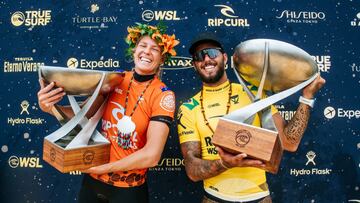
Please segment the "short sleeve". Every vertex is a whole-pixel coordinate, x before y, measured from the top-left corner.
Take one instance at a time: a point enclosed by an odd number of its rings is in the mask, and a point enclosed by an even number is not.
[[[175,94],[171,91],[169,90],[161,92],[159,95],[158,94],[152,103],[151,106],[152,109],[151,114],[151,118],[150,120],[160,121],[161,122],[165,122],[169,127],[174,118],[175,106]]]
[[[183,104],[183,105],[180,106],[177,116],[177,126],[180,143],[180,144],[185,142],[192,141],[200,141],[200,137],[198,131],[196,127],[196,121],[195,112],[193,112],[193,109],[189,109],[188,107]]]

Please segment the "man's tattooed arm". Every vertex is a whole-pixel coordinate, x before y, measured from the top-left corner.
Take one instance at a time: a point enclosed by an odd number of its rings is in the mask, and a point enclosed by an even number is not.
[[[222,167],[220,160],[205,160],[201,159],[201,146],[200,142],[196,141],[189,141],[191,142],[186,142],[181,144],[181,149],[185,162],[185,166],[186,172],[189,178],[193,181],[197,181],[202,180],[213,177],[225,171],[226,169],[223,165]]]
[[[310,107],[307,105],[300,103],[300,104],[295,114],[291,120],[286,124],[285,123],[279,114],[275,114],[274,117],[275,122],[277,126],[282,143],[285,150],[294,152],[295,151],[296,151],[305,131],[307,127],[308,122],[310,115]],[[279,119],[282,119],[281,123],[280,124]]]

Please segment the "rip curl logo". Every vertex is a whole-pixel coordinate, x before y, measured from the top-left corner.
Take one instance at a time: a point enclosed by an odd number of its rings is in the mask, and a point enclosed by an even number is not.
[[[252,137],[250,132],[244,129],[236,131],[235,142],[236,140],[236,145],[240,147],[244,147],[250,142],[251,138]]]
[[[132,121],[131,117],[124,115],[125,113],[125,109],[119,104],[115,102],[110,102],[113,104],[117,106],[119,108],[114,108],[112,111],[112,115],[115,119],[117,122],[116,124],[112,124],[112,127],[114,127],[117,129],[117,133],[118,133],[117,137],[115,138],[118,145],[120,147],[124,149],[128,149],[132,148],[133,149],[137,149],[137,144],[136,146],[137,140],[137,132],[135,131],[136,127],[135,123]],[[119,118],[119,113],[121,116],[121,118]]]
[[[231,7],[224,5],[214,5],[215,7],[219,7],[221,8],[220,12],[224,15],[231,18],[236,18],[239,16],[232,15],[236,13],[234,11]]]
[[[84,164],[88,165],[92,163],[94,159],[95,155],[95,152],[91,150],[88,150],[84,152],[83,156],[83,160]]]
[[[56,158],[56,150],[53,148],[51,148],[50,151],[50,160],[54,162]]]

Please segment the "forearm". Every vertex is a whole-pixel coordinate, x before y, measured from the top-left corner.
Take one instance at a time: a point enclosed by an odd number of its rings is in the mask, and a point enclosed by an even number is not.
[[[289,148],[289,151],[296,151],[296,150],[298,146],[307,127],[308,122],[310,115],[310,107],[307,105],[300,103],[300,104],[294,116],[289,122],[289,123],[285,125],[284,130],[284,137],[283,144],[285,144],[285,148]]]
[[[197,158],[194,158],[190,159],[185,159],[185,166],[186,172],[189,177],[192,181],[197,181],[207,179],[218,175],[226,170],[227,169],[223,166],[222,166],[219,159],[215,160],[205,160]]]

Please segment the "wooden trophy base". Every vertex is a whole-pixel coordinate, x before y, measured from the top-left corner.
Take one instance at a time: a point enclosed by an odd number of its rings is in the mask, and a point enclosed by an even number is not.
[[[224,118],[220,118],[212,140],[213,144],[220,147],[229,152],[234,154],[245,153],[251,158],[258,159],[264,162],[265,166],[263,169],[271,173],[276,174],[278,171],[282,156],[283,152],[283,149],[277,132],[242,123],[230,120]]]
[[[92,145],[76,148],[70,149],[66,149],[60,146],[55,143],[51,142],[46,139],[44,139],[43,155],[43,159],[52,166],[61,172],[66,173],[71,171],[87,169],[91,167],[104,164],[109,162],[110,154],[110,143],[95,143]]]

